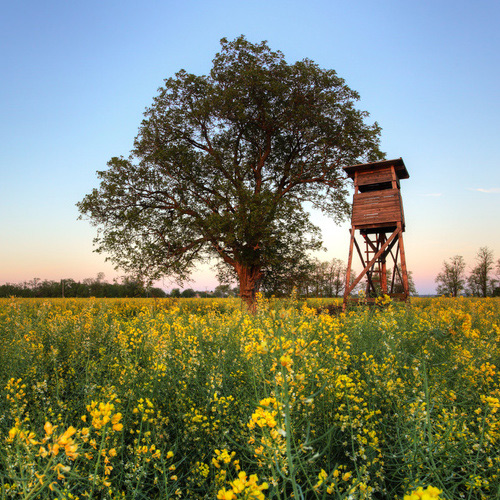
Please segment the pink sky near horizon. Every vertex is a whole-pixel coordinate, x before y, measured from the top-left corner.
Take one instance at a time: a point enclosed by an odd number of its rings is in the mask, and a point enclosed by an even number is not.
[[[27,236],[25,246],[14,255],[7,255],[9,267],[0,269],[0,283],[10,282],[17,283],[27,282],[35,278],[57,280],[70,278],[80,281],[86,278],[95,278],[98,272],[104,272],[106,282],[124,275],[115,271],[112,264],[104,261],[104,257],[92,252],[92,228],[86,227],[81,236],[75,235],[66,245],[48,246],[47,251],[42,247],[38,247],[39,257],[33,259],[32,243]],[[442,267],[443,261],[457,254],[463,255],[468,265],[467,272],[475,265],[474,261],[479,245],[468,245],[466,249],[462,248],[455,251],[451,243],[448,254],[443,253],[441,240],[424,240],[420,245],[418,236],[408,224],[404,237],[408,267],[413,274],[418,293],[431,295],[435,290],[435,278]],[[325,217],[316,213],[314,221],[322,228],[326,250],[314,254],[321,262],[337,258],[347,262],[349,239],[349,224],[345,223],[341,226],[336,226]],[[194,288],[200,291],[213,290],[218,284],[213,270],[208,266],[204,266],[193,274],[193,282],[184,284],[181,288]],[[180,286],[166,278],[156,284],[167,291]],[[359,272],[362,267],[355,257],[352,268]],[[403,185],[403,204],[405,202]],[[87,224],[80,220],[79,224]]]

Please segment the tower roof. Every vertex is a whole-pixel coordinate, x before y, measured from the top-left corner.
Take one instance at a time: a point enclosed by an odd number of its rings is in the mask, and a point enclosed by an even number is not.
[[[350,179],[354,179],[355,172],[370,171],[374,171],[385,168],[393,166],[398,177],[398,179],[409,179],[409,174],[403,161],[402,158],[397,159],[386,160],[375,162],[354,165],[342,167]]]

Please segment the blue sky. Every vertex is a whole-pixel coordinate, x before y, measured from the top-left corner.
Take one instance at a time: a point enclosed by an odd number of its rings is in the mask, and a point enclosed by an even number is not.
[[[207,74],[222,37],[232,39],[243,33],[252,43],[267,40],[272,49],[282,51],[289,63],[308,57],[324,68],[334,68],[361,97],[358,106],[370,112],[370,119],[382,125],[382,147],[388,158],[403,157],[411,177],[401,183],[407,227],[404,237],[408,263],[421,293],[431,293],[443,260],[459,253],[471,267],[479,247],[488,246],[500,259],[500,182],[498,150],[500,143],[500,3],[496,1],[307,1],[149,1],[31,1],[3,2],[0,23],[0,52],[2,75],[0,82],[0,283],[39,279],[84,278],[104,272],[108,280],[118,275],[102,256],[92,253],[93,227],[79,220],[75,203],[98,184],[94,171],[103,169],[111,156],[128,155],[145,109],[164,80],[182,68],[196,74]],[[312,215],[323,230],[327,251],[318,255],[319,259],[347,258],[349,234],[347,225],[339,227],[318,214]],[[210,269],[201,269],[195,276],[194,288],[213,288],[217,283]]]

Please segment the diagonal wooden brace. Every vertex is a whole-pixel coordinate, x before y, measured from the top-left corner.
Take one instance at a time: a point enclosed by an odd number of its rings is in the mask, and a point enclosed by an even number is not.
[[[402,230],[401,227],[398,227],[385,242],[359,275],[349,287],[346,293],[347,297],[350,293],[361,280],[365,275],[368,271],[384,252],[387,252],[391,250],[393,245],[397,242],[396,238]]]
[[[354,239],[354,243],[361,261],[363,266],[364,267],[365,267],[365,263],[364,258],[362,254],[361,250],[355,238]],[[375,290],[373,283],[369,274],[367,274],[367,278],[369,283],[373,290],[374,289]],[[349,292],[347,293],[350,293],[350,289]],[[376,252],[376,247],[375,250]]]

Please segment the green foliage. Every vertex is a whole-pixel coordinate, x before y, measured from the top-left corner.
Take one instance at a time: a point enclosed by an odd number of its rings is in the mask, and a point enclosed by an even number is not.
[[[214,498],[223,490],[235,493],[221,498],[316,499],[349,499],[403,498],[404,493],[432,485],[443,492],[442,498],[498,498],[500,489],[500,350],[498,344],[499,299],[412,299],[412,305],[390,303],[385,308],[363,308],[333,317],[291,300],[261,301],[256,315],[249,316],[235,299],[96,300],[0,299],[0,490],[4,498],[188,498],[194,500]],[[252,485],[261,487],[262,496],[247,494]],[[312,304],[328,303],[323,299],[311,299]]]
[[[153,280],[168,274],[183,282],[197,263],[213,257],[225,264],[239,280],[242,297],[252,300],[260,280],[283,263],[296,261],[308,251],[319,247],[319,231],[311,222],[303,204],[308,202],[340,222],[349,213],[342,165],[379,160],[384,156],[379,149],[380,126],[365,124],[367,113],[356,109],[354,104],[358,97],[333,70],[323,70],[308,59],[289,65],[280,52],[273,52],[266,43],[252,44],[242,36],[233,41],[221,40],[221,52],[215,56],[209,76],[196,76],[182,70],[164,82],[143,120],[130,157],[113,157],[106,170],[97,172],[102,184],[78,204],[79,210],[98,227],[97,251],[107,253],[115,264],[130,273],[138,273]]]

